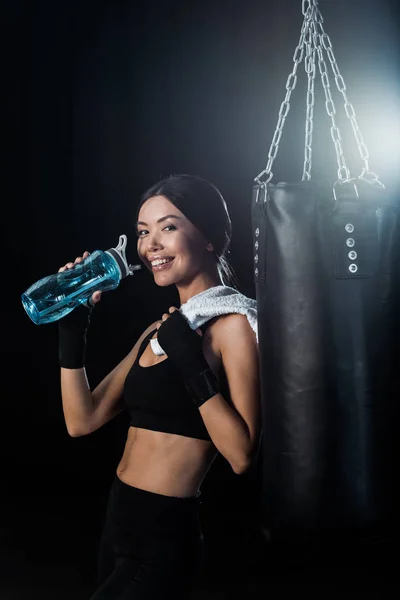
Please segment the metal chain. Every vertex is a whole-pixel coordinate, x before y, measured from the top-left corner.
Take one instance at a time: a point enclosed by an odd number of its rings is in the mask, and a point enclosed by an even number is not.
[[[310,130],[312,133],[313,122],[310,118],[311,109],[310,105],[312,101],[312,111],[315,99],[314,92],[314,82],[311,69],[314,67],[314,79],[316,70],[315,61],[315,54],[318,53],[318,64],[326,99],[325,104],[328,115],[332,120],[331,134],[335,147],[338,165],[338,176],[340,181],[342,181],[350,179],[350,173],[347,167],[343,151],[340,132],[335,120],[336,110],[331,93],[328,73],[322,50],[323,47],[321,37],[318,33],[315,25],[318,24],[322,27],[323,19],[322,15],[318,8],[318,4],[317,0],[303,0],[303,15],[306,10],[306,15],[309,19],[307,48],[306,65],[306,71],[308,75],[307,109],[306,128],[305,159],[303,173],[303,180],[307,179],[311,179],[310,163],[312,149],[310,142]],[[310,60],[311,46],[314,60],[314,65],[310,64]]]
[[[303,15],[309,19],[310,19],[312,15],[312,11],[318,11],[319,14],[316,15],[316,17],[322,19],[323,22],[322,16],[318,8],[318,0],[302,0],[302,11]]]
[[[319,22],[320,34],[320,40],[328,56],[335,78],[337,89],[343,94],[345,111],[347,116],[350,121],[357,143],[360,155],[364,163],[363,169],[359,178],[364,180],[372,184],[377,184],[384,187],[377,174],[370,170],[369,161],[370,156],[358,124],[353,104],[349,101],[347,94],[347,88],[338,66],[333,50],[329,35],[325,31],[322,22]]]
[[[336,110],[331,92],[329,77],[323,51],[327,53],[335,78],[336,86],[344,97],[346,114],[350,121],[354,132],[364,166],[359,179],[384,187],[376,174],[369,169],[369,154],[358,125],[354,109],[346,94],[347,89],[342,76],[339,70],[330,39],[323,27],[323,18],[318,6],[318,0],[302,0],[302,11],[304,18],[299,41],[293,56],[293,69],[287,80],[285,98],[281,105],[277,124],[268,154],[268,160],[266,168],[254,179],[256,183],[264,185],[270,182],[273,177],[272,167],[278,152],[284,124],[289,113],[291,95],[297,84],[297,70],[305,55],[305,70],[308,76],[306,128],[305,150],[302,180],[311,180],[312,156],[312,143],[315,96],[316,52],[318,56],[318,64],[325,95],[325,106],[332,123],[331,134],[335,147],[338,165],[338,183],[343,183],[349,181],[351,176],[345,160],[340,132],[336,122]],[[318,25],[320,33],[316,30]],[[265,176],[265,181],[260,180]]]
[[[331,119],[332,124],[331,129],[331,134],[335,147],[338,165],[338,179],[342,182],[350,179],[350,173],[347,167],[343,151],[341,135],[338,127],[336,123],[336,109],[332,98],[329,79],[326,62],[325,62],[322,47],[321,37],[315,30],[314,39],[317,38],[316,47],[317,45],[318,60],[318,64],[324,90],[326,100],[325,103],[326,110]]]
[[[313,38],[311,26],[308,26],[307,31],[307,36],[304,42],[306,52],[305,59],[305,69],[308,79],[306,120],[305,129],[305,141],[304,162],[302,180],[311,180],[312,160],[312,148],[315,96],[315,86],[316,64],[315,60],[316,56],[316,50],[313,44]],[[303,4],[303,11],[304,9],[304,2]]]
[[[259,184],[267,184],[273,177],[272,167],[278,152],[280,140],[282,136],[282,132],[285,121],[290,109],[290,101],[291,95],[297,84],[297,73],[298,65],[303,61],[304,53],[304,41],[309,22],[305,15],[299,40],[299,41],[293,56],[293,60],[294,64],[292,72],[287,79],[286,88],[287,92],[284,100],[281,105],[277,125],[271,144],[268,155],[268,160],[266,168],[254,179]],[[265,181],[261,181],[261,177],[266,176]]]

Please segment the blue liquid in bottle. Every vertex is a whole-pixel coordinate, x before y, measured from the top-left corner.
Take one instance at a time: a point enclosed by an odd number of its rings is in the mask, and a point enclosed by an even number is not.
[[[127,238],[122,235],[116,248],[112,248],[106,251],[97,250],[90,255],[82,262],[77,264],[71,269],[45,277],[35,283],[22,294],[21,298],[24,309],[33,322],[38,325],[56,321],[64,317],[80,304],[87,302],[95,291],[108,291],[116,288],[124,277],[131,275],[142,266],[138,265],[128,265],[125,254]]]

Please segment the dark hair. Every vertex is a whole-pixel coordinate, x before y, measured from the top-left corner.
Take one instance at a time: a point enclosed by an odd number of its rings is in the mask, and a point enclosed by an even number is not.
[[[232,232],[231,221],[225,201],[221,193],[212,183],[198,176],[182,174],[178,175],[172,175],[151,186],[142,196],[137,212],[136,221],[141,207],[151,197],[161,195],[165,197],[181,211],[201,232],[213,245],[219,273],[225,285],[237,286],[236,278],[232,268],[226,258],[231,239]]]

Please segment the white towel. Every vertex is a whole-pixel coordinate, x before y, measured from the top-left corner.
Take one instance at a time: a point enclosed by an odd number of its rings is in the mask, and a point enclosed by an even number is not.
[[[198,328],[211,319],[224,314],[237,313],[245,315],[256,336],[258,344],[257,309],[257,301],[247,297],[229,286],[219,285],[208,289],[190,298],[187,302],[183,304],[179,310],[186,319],[193,330]],[[153,352],[157,355],[160,356],[165,354],[156,338],[150,341]]]

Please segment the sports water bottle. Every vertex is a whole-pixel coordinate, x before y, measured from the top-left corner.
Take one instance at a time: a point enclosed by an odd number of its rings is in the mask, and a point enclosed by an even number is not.
[[[128,265],[125,253],[127,241],[126,235],[120,235],[118,246],[105,251],[96,250],[80,263],[76,264],[73,268],[42,278],[26,290],[21,297],[24,309],[33,322],[38,325],[56,321],[64,317],[80,304],[87,302],[95,291],[108,291],[116,288],[122,279],[140,269],[142,265]]]

